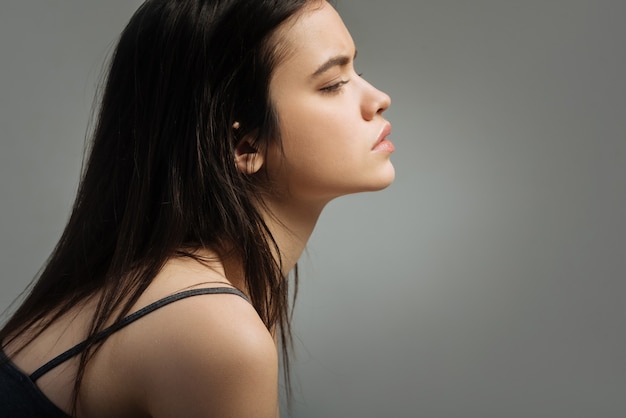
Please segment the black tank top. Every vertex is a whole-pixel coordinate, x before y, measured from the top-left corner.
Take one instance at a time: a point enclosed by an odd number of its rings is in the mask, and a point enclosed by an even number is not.
[[[27,375],[17,368],[0,347],[0,418],[72,418],[47,398],[36,385],[36,380],[59,365],[82,352],[86,346],[86,342],[82,342],[61,354],[42,366],[30,375]],[[177,293],[159,300],[127,316],[117,323],[96,334],[95,342],[101,341],[117,331],[144,316],[166,305],[181,299],[193,296],[211,294],[232,294],[237,295],[249,301],[247,297],[239,290],[227,287],[220,287],[216,288],[208,288],[194,289]]]

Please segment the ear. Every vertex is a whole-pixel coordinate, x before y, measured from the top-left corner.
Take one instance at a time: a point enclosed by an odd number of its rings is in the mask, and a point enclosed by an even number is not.
[[[263,165],[264,161],[264,154],[251,144],[249,138],[246,136],[240,140],[235,149],[235,164],[240,172],[244,174],[251,175],[259,171]]]

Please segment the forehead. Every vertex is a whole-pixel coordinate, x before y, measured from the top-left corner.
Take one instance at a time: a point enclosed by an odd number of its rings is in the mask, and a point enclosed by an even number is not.
[[[281,27],[278,34],[279,42],[284,44],[288,52],[284,60],[276,69],[290,64],[297,63],[302,67],[309,65],[315,68],[330,57],[340,55],[354,56],[354,44],[350,34],[336,10],[326,1],[312,1],[300,12]]]

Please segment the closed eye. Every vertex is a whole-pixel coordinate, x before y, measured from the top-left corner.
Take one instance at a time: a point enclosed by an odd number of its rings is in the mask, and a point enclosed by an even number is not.
[[[319,90],[327,94],[336,93],[340,91],[343,86],[347,84],[350,80],[342,80],[329,86],[324,87]]]

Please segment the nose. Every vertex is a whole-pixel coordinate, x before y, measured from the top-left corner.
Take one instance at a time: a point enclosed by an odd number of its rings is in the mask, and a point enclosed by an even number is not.
[[[365,84],[365,91],[362,98],[361,110],[363,118],[368,121],[373,119],[376,115],[381,114],[391,105],[391,100],[390,96],[374,87],[373,85],[364,80]]]

